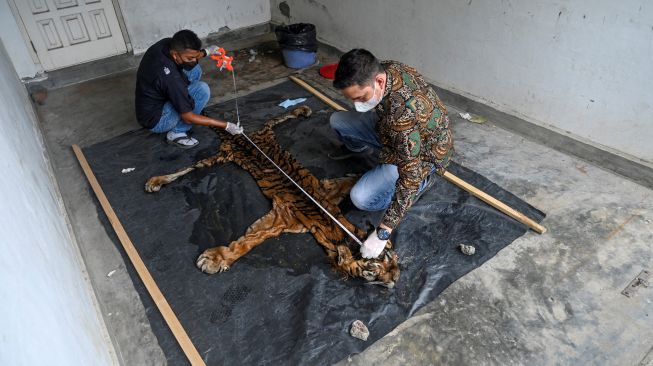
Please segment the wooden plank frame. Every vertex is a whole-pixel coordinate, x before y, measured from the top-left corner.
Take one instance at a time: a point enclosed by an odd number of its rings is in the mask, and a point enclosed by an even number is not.
[[[86,177],[110,222],[124,249],[151,297],[190,363],[194,366],[206,366],[204,361],[156,283],[137,251],[113,209],[102,189],[84,155],[81,149],[78,145],[73,145],[72,148],[83,170]]]

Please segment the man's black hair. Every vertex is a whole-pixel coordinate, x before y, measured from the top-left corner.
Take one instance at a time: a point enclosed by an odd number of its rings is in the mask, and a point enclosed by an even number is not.
[[[368,85],[373,79],[375,75],[384,71],[383,67],[377,58],[370,52],[364,49],[352,49],[341,57],[335,73],[335,78],[332,85],[337,89],[343,89],[353,85],[357,85],[361,86]]]
[[[170,49],[175,50],[179,52],[183,52],[184,50],[189,49],[198,51],[201,49],[202,43],[198,36],[194,32],[190,30],[185,29],[181,30],[174,34],[170,43]]]

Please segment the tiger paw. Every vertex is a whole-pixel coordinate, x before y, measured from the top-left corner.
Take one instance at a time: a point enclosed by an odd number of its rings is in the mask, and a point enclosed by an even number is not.
[[[150,193],[157,192],[159,191],[163,184],[169,183],[165,180],[164,176],[154,176],[156,177],[152,177],[146,182],[145,187],[145,191]]]
[[[231,268],[227,262],[217,250],[219,248],[212,248],[207,250],[199,256],[196,262],[196,266],[205,273],[210,274],[221,272],[226,272]]]

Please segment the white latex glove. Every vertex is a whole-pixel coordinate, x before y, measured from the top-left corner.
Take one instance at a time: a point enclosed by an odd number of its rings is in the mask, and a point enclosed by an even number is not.
[[[243,128],[239,125],[241,124],[236,124],[229,122],[227,122],[227,125],[225,129],[227,132],[233,135],[242,134],[243,132]]]
[[[363,244],[360,250],[363,258],[367,258],[369,259],[378,257],[382,252],[385,247],[387,240],[383,240],[379,239],[375,229],[368,237]]]
[[[219,47],[215,45],[210,45],[204,48],[205,53],[206,51],[206,56],[209,56],[216,53],[218,51]]]

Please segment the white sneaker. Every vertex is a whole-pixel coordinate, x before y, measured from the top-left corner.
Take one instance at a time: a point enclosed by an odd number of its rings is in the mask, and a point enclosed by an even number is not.
[[[181,148],[187,149],[195,146],[199,143],[196,139],[189,136],[184,132],[176,133],[178,132],[169,131],[166,136],[167,142],[170,144],[175,145]]]

